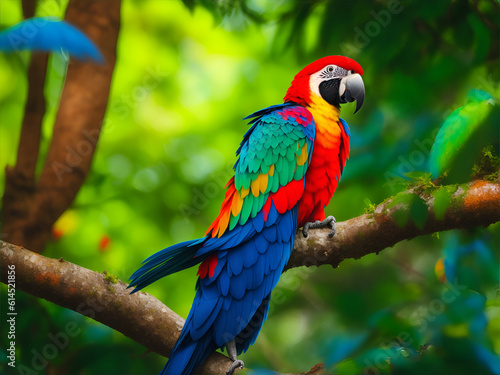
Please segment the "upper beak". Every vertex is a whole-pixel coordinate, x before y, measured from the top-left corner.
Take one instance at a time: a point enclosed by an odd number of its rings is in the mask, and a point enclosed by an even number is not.
[[[362,79],[360,75],[356,73],[357,74],[351,74],[342,78],[339,88],[339,97],[344,103],[356,101],[356,107],[354,114],[361,108],[364,100],[365,92],[364,84]]]

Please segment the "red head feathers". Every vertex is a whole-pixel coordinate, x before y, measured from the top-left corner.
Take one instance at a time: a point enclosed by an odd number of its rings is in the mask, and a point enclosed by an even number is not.
[[[354,73],[363,74],[363,69],[356,61],[350,58],[338,55],[331,56],[327,56],[319,59],[308,65],[299,72],[294,78],[284,98],[284,102],[291,101],[304,105],[310,102],[310,94],[309,79],[311,75],[319,71],[328,65],[334,65],[347,70],[354,70]]]

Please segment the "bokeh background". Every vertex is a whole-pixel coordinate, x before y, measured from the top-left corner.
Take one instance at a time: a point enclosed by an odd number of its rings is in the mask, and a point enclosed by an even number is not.
[[[106,270],[125,282],[144,258],[170,244],[202,236],[218,212],[235,159],[235,152],[248,125],[241,119],[261,108],[280,103],[294,75],[305,65],[325,55],[342,54],[356,59],[365,69],[366,100],[363,109],[353,116],[354,104],[343,106],[342,116],[351,126],[352,151],[339,188],[327,211],[341,221],[363,214],[374,205],[406,188],[405,184],[426,175],[410,172],[428,172],[428,157],[437,131],[451,112],[468,103],[470,90],[481,90],[491,95],[495,113],[481,129],[489,135],[487,144],[478,143],[477,150],[486,146],[492,161],[498,153],[499,54],[500,8],[496,0],[385,1],[255,0],[237,1],[123,0],[117,61],[105,123],[90,175],[73,205],[56,224],[45,256],[64,259],[95,271]],[[300,268],[285,272],[274,292],[270,315],[254,346],[242,358],[249,368],[285,372],[303,372],[322,361],[337,374],[445,374],[500,374],[499,223],[486,229],[446,232],[405,241],[377,255],[342,262],[341,267]],[[107,327],[76,313],[18,292],[18,362],[30,367],[37,353],[69,322],[76,322],[81,330],[55,358],[47,362],[37,374],[154,374],[162,368],[166,360]],[[4,166],[14,164],[27,88],[26,71],[30,53],[0,54],[0,180],[4,180]],[[169,277],[145,289],[186,318],[194,295],[196,268]],[[47,111],[43,127],[42,157],[48,146],[67,66],[63,56],[52,54],[46,87]],[[20,0],[0,0],[0,29],[22,21]],[[64,17],[67,1],[41,0],[36,15]],[[20,373],[5,366],[6,358],[2,350],[0,360],[6,374]],[[473,172],[469,170],[458,182],[470,181]],[[472,153],[467,158],[478,165],[479,155]]]

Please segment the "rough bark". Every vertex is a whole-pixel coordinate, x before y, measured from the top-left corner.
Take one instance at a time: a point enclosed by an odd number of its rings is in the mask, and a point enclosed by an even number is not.
[[[6,188],[3,201],[2,220],[2,239],[41,252],[51,235],[51,227],[59,217],[71,204],[88,174],[106,110],[112,75],[116,58],[116,46],[120,23],[120,0],[71,0],[67,9],[66,20],[82,30],[98,46],[106,61],[103,65],[87,62],[70,61],[51,140],[47,156],[39,180],[35,182],[34,171],[37,161],[39,141],[39,123],[44,112],[41,108],[40,91],[43,99],[43,81],[32,79],[28,99],[16,167],[6,169]],[[37,105],[31,105],[29,101],[30,94],[37,96]],[[37,75],[41,74],[37,68]]]
[[[14,264],[16,271],[16,288],[64,307],[69,308],[103,323],[122,333],[151,350],[165,356],[171,351],[184,323],[183,319],[155,298],[144,292],[129,295],[125,284],[110,275],[92,271],[65,261],[47,258],[15,245],[0,241],[0,273],[2,282],[7,283],[7,266]],[[399,211],[409,209],[402,204],[394,205],[394,197],[376,207],[372,214],[366,214],[337,224],[338,233],[332,240],[327,237],[329,230],[311,230],[308,238],[303,240],[301,232],[297,235],[293,254],[289,267],[329,264],[335,266],[347,258],[359,258],[366,254],[378,252],[403,240],[438,231],[485,226],[500,221],[499,184],[478,180],[459,187],[451,196],[448,209],[441,213],[442,217],[436,217],[433,194],[417,187],[402,194],[412,194],[421,198],[428,207],[426,224],[420,228],[410,221],[405,226],[398,226],[396,219]],[[220,354],[213,354],[201,370],[202,374],[224,374],[231,362],[228,358]],[[316,365],[309,373],[322,374],[322,366]]]
[[[330,265],[336,267],[345,259],[351,258],[358,259],[369,253],[376,253],[403,240],[409,240],[417,236],[453,229],[464,229],[478,227],[485,227],[500,220],[500,205],[499,184],[482,180],[477,180],[466,184],[457,186],[457,190],[451,195],[449,204],[442,218],[437,218],[434,206],[434,196],[430,193],[439,188],[427,189],[415,188],[401,194],[412,194],[421,199],[427,205],[427,218],[423,227],[419,227],[410,219],[404,226],[400,226],[397,221],[398,214],[409,210],[408,206],[404,204],[394,205],[394,197],[387,200],[375,208],[373,213],[365,214],[337,224],[337,233],[332,239],[328,238],[329,229],[311,231],[308,237],[297,236],[295,241],[294,250],[287,267]]]
[[[154,352],[168,357],[180,333],[184,323],[183,319],[154,297],[141,291],[131,295],[126,284],[109,274],[95,272],[66,261],[48,258],[19,246],[0,241],[1,281],[7,284],[7,266],[15,265],[16,289],[24,291],[36,297],[45,299],[58,305],[75,311],[102,323],[120,332]],[[203,374],[224,374],[233,361],[219,353],[214,353],[203,367]]]

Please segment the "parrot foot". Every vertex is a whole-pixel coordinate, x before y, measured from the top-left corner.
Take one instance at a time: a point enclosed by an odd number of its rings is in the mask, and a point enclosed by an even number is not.
[[[336,231],[336,221],[335,217],[331,216],[328,216],[325,220],[321,221],[318,220],[314,222],[308,222],[304,224],[302,232],[304,237],[308,237],[308,230],[311,229],[316,229],[329,227],[332,229],[330,233],[328,235],[329,238],[331,238],[335,235]]]
[[[243,369],[244,367],[244,362],[240,360],[237,359],[237,353],[236,344],[234,340],[233,340],[225,345],[230,359],[234,361],[233,362],[226,373],[226,375],[232,375],[234,371],[238,368]]]
[[[243,369],[244,367],[244,362],[240,360],[235,360],[230,367],[226,373],[226,375],[232,375],[234,371],[238,368]]]

